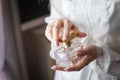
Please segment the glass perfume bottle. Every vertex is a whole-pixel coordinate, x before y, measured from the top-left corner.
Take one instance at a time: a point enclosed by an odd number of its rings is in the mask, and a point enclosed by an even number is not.
[[[73,61],[76,56],[77,50],[81,48],[82,48],[82,47],[81,43],[72,43],[70,46],[66,47],[61,46],[54,52],[56,63],[56,64],[60,66],[65,67],[71,66]]]

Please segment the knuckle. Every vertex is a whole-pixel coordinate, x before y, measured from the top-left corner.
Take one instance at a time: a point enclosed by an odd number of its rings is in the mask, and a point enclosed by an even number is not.
[[[61,19],[57,19],[55,22],[57,24],[59,24],[63,21]]]
[[[58,27],[62,24],[62,20],[60,19],[56,20],[54,23],[54,27]]]
[[[67,19],[64,19],[64,24],[68,26],[66,27],[72,27],[72,25],[73,25],[71,21]]]
[[[65,21],[63,22],[70,23],[70,20],[66,19],[63,20]]]

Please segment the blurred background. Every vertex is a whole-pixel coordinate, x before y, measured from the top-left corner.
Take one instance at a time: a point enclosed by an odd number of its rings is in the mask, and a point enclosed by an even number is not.
[[[45,29],[47,24],[44,21],[45,17],[49,16],[49,0],[0,0],[2,4],[4,30],[5,36],[5,68],[7,72],[7,77],[8,75],[9,80],[53,80],[54,71],[49,68],[54,64],[54,60],[51,59],[49,55],[50,45],[50,43],[46,38],[44,34]]]

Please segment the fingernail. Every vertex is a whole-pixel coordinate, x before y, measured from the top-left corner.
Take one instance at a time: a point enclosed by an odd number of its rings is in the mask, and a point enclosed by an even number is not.
[[[54,66],[50,68],[52,69],[53,70],[54,70]]]
[[[68,70],[66,69],[65,67],[64,71]]]
[[[53,67],[50,68],[53,69]]]
[[[65,71],[69,70],[68,69],[68,67],[64,68]]]
[[[50,68],[53,70],[54,70],[52,67]]]

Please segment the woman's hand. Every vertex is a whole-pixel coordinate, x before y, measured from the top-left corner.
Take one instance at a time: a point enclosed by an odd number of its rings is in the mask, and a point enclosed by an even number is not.
[[[47,27],[45,31],[45,36],[46,34],[47,39],[54,43],[54,44],[58,46],[61,40],[63,41],[67,39],[71,34],[76,33],[77,33],[76,37],[80,37],[81,38],[86,36],[86,34],[82,32],[80,32],[76,26],[70,21],[66,19],[59,19],[47,25]]]
[[[53,70],[60,70],[60,71],[78,71],[80,70],[87,65],[92,61],[97,58],[97,50],[95,45],[89,45],[84,47],[82,49],[80,49],[77,51],[77,56],[74,58],[74,60],[73,60],[73,65],[68,67],[61,67],[61,66],[57,66],[56,64],[55,66],[51,67],[51,69],[53,69]],[[82,58],[81,57],[82,57]],[[80,58],[81,58],[81,59]],[[79,59],[79,60],[78,59]]]

